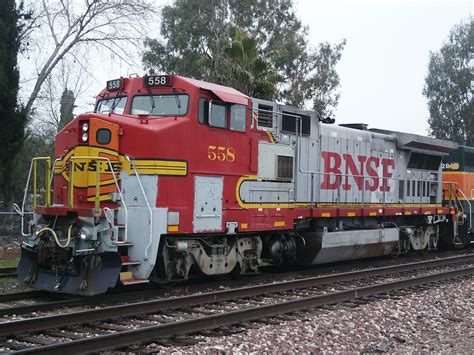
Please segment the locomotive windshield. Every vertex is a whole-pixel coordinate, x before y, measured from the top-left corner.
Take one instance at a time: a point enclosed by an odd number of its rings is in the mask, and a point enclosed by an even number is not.
[[[101,100],[97,104],[95,112],[100,113],[107,113],[111,112],[119,114],[123,114],[126,106],[127,98],[126,96],[121,96],[123,97],[119,97]]]
[[[145,115],[168,116],[182,115],[187,114],[189,97],[185,94],[180,94],[178,95],[157,95],[135,96],[132,101],[131,114],[137,115],[140,114]]]

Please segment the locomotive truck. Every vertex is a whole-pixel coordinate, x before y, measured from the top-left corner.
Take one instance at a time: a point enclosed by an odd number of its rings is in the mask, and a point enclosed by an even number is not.
[[[149,75],[144,77],[122,78],[108,81],[105,89],[98,95],[94,112],[79,115],[56,135],[54,161],[45,156],[33,159],[22,209],[23,214],[28,191],[32,190],[34,219],[23,227],[28,239],[21,246],[22,255],[17,273],[21,283],[37,289],[83,295],[100,294],[117,285],[184,280],[195,274],[213,275],[257,273],[263,266],[290,263],[309,265],[434,249],[442,243],[451,246],[466,243],[457,232],[466,222],[455,183],[442,181],[442,158],[458,149],[456,143],[412,134],[369,128],[362,124],[336,125],[312,111],[249,97],[231,88],[175,75]]]

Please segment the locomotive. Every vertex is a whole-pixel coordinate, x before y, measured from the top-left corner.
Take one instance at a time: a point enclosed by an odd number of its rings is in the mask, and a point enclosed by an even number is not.
[[[442,159],[458,148],[456,143],[412,134],[369,128],[362,124],[336,125],[312,111],[249,97],[232,88],[175,75],[148,75],[143,77],[123,78],[108,81],[105,89],[98,95],[94,112],[79,115],[56,135],[54,161],[46,157],[33,158],[30,170],[34,212],[33,220],[23,227],[28,240],[21,245],[21,258],[17,271],[19,283],[43,290],[83,295],[100,294],[117,285],[184,280],[195,274],[213,275],[257,273],[264,266],[291,263],[309,265],[434,249],[441,243],[451,246],[466,243],[459,235],[459,227],[466,224],[466,213],[462,210],[456,183],[442,180]],[[22,210],[30,188],[27,184]]]
[[[474,244],[474,232],[473,228],[474,212],[473,208],[474,204],[474,147],[470,147],[465,145],[460,145],[456,151],[451,152],[448,156],[444,157],[442,164],[443,176],[443,181],[455,184],[457,191],[459,202],[458,206],[460,213],[465,215],[465,223],[460,223],[458,231],[460,241],[465,245],[470,245]]]

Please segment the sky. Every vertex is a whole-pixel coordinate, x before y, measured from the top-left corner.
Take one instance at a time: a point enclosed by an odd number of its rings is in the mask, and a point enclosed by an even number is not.
[[[428,66],[430,51],[438,51],[446,40],[452,27],[473,14],[474,1],[468,0],[319,0],[297,0],[296,5],[299,16],[303,23],[309,27],[309,36],[312,44],[326,41],[337,42],[344,38],[348,41],[336,70],[340,74],[341,96],[335,115],[336,123],[363,122],[372,127],[404,131],[426,135],[428,128],[427,120],[429,116],[426,99],[422,94]]]
[[[334,116],[336,123],[349,123],[360,122],[369,124],[369,127],[403,131],[426,135],[428,131],[427,120],[429,116],[426,99],[422,93],[428,65],[430,51],[438,51],[446,40],[452,27],[473,14],[474,0],[295,0],[295,8],[300,19],[308,27],[309,41],[310,45],[316,47],[318,43],[327,41],[333,43],[346,39],[347,43],[337,68],[340,78],[340,100]],[[87,90],[77,101],[76,114],[92,110],[95,96],[104,87],[107,80],[136,73],[140,75],[144,74],[140,53],[131,53],[132,65],[117,61],[112,66],[110,60],[96,59],[89,70],[90,78]],[[155,30],[148,33],[152,37],[158,37],[158,22],[154,23]],[[170,3],[170,0],[156,0],[156,5],[160,7]],[[24,85],[24,97],[28,85]]]

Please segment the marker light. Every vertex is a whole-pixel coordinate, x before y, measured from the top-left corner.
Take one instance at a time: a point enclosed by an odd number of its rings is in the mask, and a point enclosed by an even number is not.
[[[89,128],[89,126],[87,122],[84,122],[82,126],[82,130],[83,132],[87,132]]]
[[[88,138],[88,133],[84,132],[82,136],[82,140],[83,142],[87,142]]]
[[[79,236],[81,240],[86,240],[90,239],[91,235],[90,235],[89,231],[83,228],[82,228],[79,233]]]

